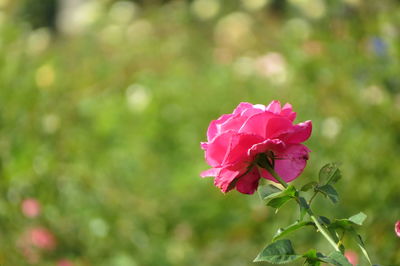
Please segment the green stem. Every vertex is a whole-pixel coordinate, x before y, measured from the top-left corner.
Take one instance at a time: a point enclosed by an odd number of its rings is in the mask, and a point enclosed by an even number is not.
[[[307,212],[317,227],[319,232],[323,235],[332,246],[335,250],[340,252],[340,250],[336,242],[334,241],[329,233],[325,227],[320,223],[311,209],[308,205]],[[268,166],[265,169],[281,184],[287,189],[288,185],[275,171],[272,167]],[[296,196],[296,200],[299,204],[300,201],[298,196]],[[298,194],[297,191],[296,189],[296,194]]]

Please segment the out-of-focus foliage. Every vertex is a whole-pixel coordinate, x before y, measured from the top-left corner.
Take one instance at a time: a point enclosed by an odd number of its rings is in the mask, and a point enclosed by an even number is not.
[[[342,161],[343,178],[337,187],[342,200],[336,208],[328,202],[315,206],[315,212],[328,217],[348,217],[360,211],[369,215],[362,232],[374,262],[386,265],[400,265],[400,242],[394,232],[394,222],[400,218],[400,114],[400,43],[400,7],[397,1],[252,0],[230,1],[214,0],[133,2],[119,1],[59,1],[55,7],[52,1],[24,1],[0,0],[0,265],[6,265],[133,265],[248,265],[278,229],[278,222],[273,212],[265,207],[257,195],[247,196],[234,192],[224,195],[212,185],[212,179],[200,179],[199,172],[207,168],[199,142],[204,140],[209,121],[231,111],[241,101],[266,104],[274,99],[292,103],[298,114],[298,121],[313,120],[314,132],[307,145],[313,150],[305,174],[294,183],[299,185],[317,177],[317,170],[328,161]],[[315,234],[296,233],[295,245],[303,251],[316,246],[323,251],[330,251],[323,239]],[[279,224],[292,222],[299,214],[294,205],[280,212]],[[32,208],[32,198],[40,202],[40,213],[25,210]],[[356,246],[348,241],[348,247],[356,251]],[[50,2],[41,9],[37,4]],[[361,265],[365,264],[359,252]]]

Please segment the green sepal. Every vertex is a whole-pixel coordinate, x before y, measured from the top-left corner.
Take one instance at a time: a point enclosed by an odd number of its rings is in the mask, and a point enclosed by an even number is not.
[[[293,248],[292,244],[290,240],[285,239],[283,240],[279,240],[270,244],[263,249],[254,260],[254,262],[258,262],[263,261],[275,264],[283,264],[292,262],[302,258],[302,255],[300,255],[296,254]]]

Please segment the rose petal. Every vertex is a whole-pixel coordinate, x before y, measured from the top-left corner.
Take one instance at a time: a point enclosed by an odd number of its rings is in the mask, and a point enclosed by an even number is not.
[[[292,105],[288,103],[286,103],[282,109],[280,113],[281,115],[286,117],[291,121],[293,122],[295,119],[297,114],[295,113],[297,112],[293,112]]]
[[[211,121],[207,131],[207,136],[208,142],[212,141],[219,131],[218,130],[218,125],[222,124],[232,116],[234,116],[231,114],[225,114],[221,116],[216,120]]]
[[[213,167],[220,167],[230,146],[231,139],[235,132],[231,131],[227,131],[215,137],[212,141],[213,142],[208,143],[207,149],[205,152],[205,157],[209,165]]]
[[[254,108],[252,107],[254,106],[250,103],[246,102],[241,102],[235,109],[233,112],[233,114],[240,114],[244,111],[248,109]]]
[[[257,189],[259,182],[260,176],[258,171],[256,167],[254,167],[249,173],[242,177],[240,177],[236,184],[236,189],[240,192],[246,194],[253,194]]]
[[[208,144],[207,142],[202,142],[200,143],[201,149],[206,150],[207,150]]]
[[[396,222],[395,227],[395,231],[397,236],[400,237],[400,220]]]
[[[273,138],[277,137],[283,133],[289,131],[293,126],[291,121],[284,117],[273,117],[269,119],[269,120],[266,127],[265,137],[268,138]]]
[[[281,110],[281,105],[279,101],[275,100],[271,102],[266,108],[267,111],[277,114],[280,114]]]
[[[218,125],[217,124],[218,132],[224,132],[229,130],[234,131],[238,131],[247,119],[247,117],[237,114],[231,117],[223,123]]]
[[[287,143],[300,143],[305,141],[311,136],[312,130],[312,122],[309,120],[304,122],[293,126],[287,133],[282,134],[282,135],[278,137]]]
[[[216,186],[221,189],[221,191],[225,193],[232,189],[233,187],[229,185],[234,181],[236,177],[240,176],[241,172],[242,171],[236,170],[232,170],[228,168],[222,168],[218,175],[218,176],[215,177],[214,182],[215,186]]]
[[[298,177],[302,172],[306,165],[307,161],[309,157],[308,154],[310,151],[307,147],[301,144],[296,144],[288,146],[282,153],[275,154],[277,158],[275,161],[274,169],[281,178],[286,182],[292,181]],[[262,169],[262,176],[267,179],[277,182],[267,170]]]
[[[249,156],[253,158],[258,154],[260,153],[264,153],[270,150],[271,151],[275,152],[273,153],[278,153],[282,152],[285,146],[284,142],[278,139],[268,139],[260,143],[258,143],[252,146],[248,151]]]
[[[221,169],[222,168],[213,168],[206,170],[200,173],[200,176],[204,178],[205,177],[214,177],[218,175]]]
[[[269,112],[263,112],[254,115],[248,118],[243,125],[239,130],[240,133],[245,133],[258,135],[261,137],[265,138],[266,136],[266,132],[268,121],[275,115]]]
[[[249,159],[249,156],[248,151],[253,145],[262,141],[262,139],[260,136],[241,133],[239,133],[232,136],[230,144],[230,147],[229,147],[222,164],[224,165],[228,165],[236,163],[241,161],[245,161]]]

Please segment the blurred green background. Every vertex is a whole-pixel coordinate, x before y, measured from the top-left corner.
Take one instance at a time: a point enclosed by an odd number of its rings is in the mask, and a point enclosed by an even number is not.
[[[314,125],[313,134],[307,144],[313,152],[303,176],[294,182],[297,186],[316,178],[318,169],[327,162],[342,161],[343,178],[337,187],[342,199],[336,207],[321,198],[314,208],[317,213],[330,217],[348,217],[362,210],[369,216],[361,230],[374,262],[384,265],[400,265],[400,239],[394,234],[394,223],[400,219],[400,63],[400,1],[324,0],[196,0],[192,1],[30,0],[0,0],[0,265],[94,265],[98,266],[187,265],[253,265],[252,261],[280,226],[287,225],[299,217],[295,204],[289,204],[277,214],[263,205],[257,194],[250,196],[234,192],[224,195],[213,185],[213,179],[201,179],[198,173],[208,168],[198,142],[204,141],[208,123],[223,113],[230,113],[240,101],[267,104],[273,99],[292,103],[298,114],[297,122],[311,119]],[[324,239],[310,230],[293,234],[297,250],[304,251],[315,246],[325,252],[330,250]],[[22,205],[29,198],[41,207],[37,213],[27,214]],[[352,241],[345,239],[346,246],[360,254],[360,265],[367,265]],[[41,228],[34,238],[31,230]]]

